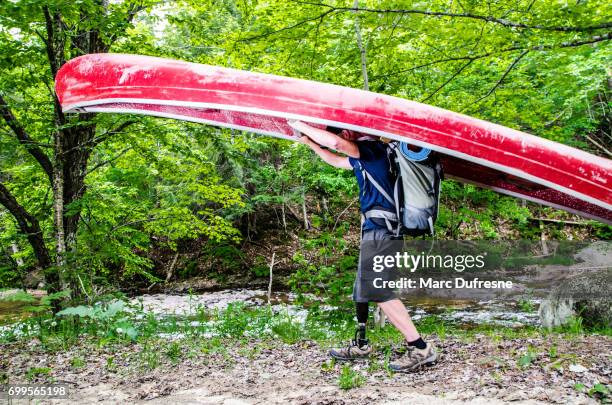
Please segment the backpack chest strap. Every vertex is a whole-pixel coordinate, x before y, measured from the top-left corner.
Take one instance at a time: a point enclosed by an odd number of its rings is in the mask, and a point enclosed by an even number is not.
[[[392,212],[380,209],[372,209],[362,214],[362,224],[367,219],[383,219],[387,228],[391,232],[396,233],[398,228],[399,220],[398,216]]]

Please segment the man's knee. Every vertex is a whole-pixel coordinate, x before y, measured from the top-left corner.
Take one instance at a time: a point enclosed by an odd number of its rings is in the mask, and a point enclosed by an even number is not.
[[[376,303],[382,310],[386,306],[392,305],[396,302],[402,302],[397,298],[390,298],[390,299],[383,301],[378,302]]]

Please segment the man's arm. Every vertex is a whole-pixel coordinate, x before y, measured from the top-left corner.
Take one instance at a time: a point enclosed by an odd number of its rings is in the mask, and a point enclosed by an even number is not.
[[[348,157],[340,156],[328,150],[324,149],[318,144],[312,140],[307,136],[302,136],[300,139],[301,142],[307,145],[323,160],[327,163],[335,167],[345,169],[353,169],[350,163]]]
[[[305,135],[318,144],[332,149],[342,153],[350,157],[357,158],[357,160],[360,156],[359,150],[355,142],[352,142],[345,139],[330,132],[321,129],[315,128],[307,124],[300,121],[288,121],[289,125],[296,130]]]

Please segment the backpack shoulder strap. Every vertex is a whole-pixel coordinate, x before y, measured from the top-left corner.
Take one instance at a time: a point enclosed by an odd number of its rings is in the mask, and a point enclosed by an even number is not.
[[[364,180],[365,181],[369,181],[391,204],[395,204],[395,201],[384,189],[363,167],[359,161],[357,161]]]

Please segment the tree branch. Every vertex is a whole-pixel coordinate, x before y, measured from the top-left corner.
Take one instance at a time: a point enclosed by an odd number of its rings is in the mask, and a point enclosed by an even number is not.
[[[139,5],[134,2],[129,5],[128,13],[124,21],[124,25],[121,30],[118,31],[109,36],[108,44],[105,44],[103,51],[107,53],[109,49],[119,36],[125,33],[125,29],[128,25],[132,23],[133,20],[137,13],[147,8],[141,4]]]
[[[85,175],[86,176],[88,175],[99,168],[113,162],[114,161],[118,159],[133,148],[131,146],[124,149],[119,153],[115,156],[107,160],[101,162],[97,164],[87,171]]]
[[[600,143],[594,140],[593,138],[586,134],[583,134],[583,136],[599,149],[602,152],[611,157],[612,157],[612,152],[611,152],[604,146]]]
[[[560,48],[576,47],[605,41],[612,39],[612,32],[608,32],[608,33],[586,39],[569,42],[565,42],[558,44],[550,44],[534,46],[527,48],[520,46],[514,46],[494,51],[487,52],[477,55],[472,56],[468,55],[464,56],[451,57],[437,60],[418,65],[413,66],[409,68],[371,77],[372,80],[384,78],[395,75],[410,72],[422,68],[431,66],[442,63],[463,60],[476,60],[505,53],[517,51],[543,51],[553,49],[557,47]]]
[[[570,47],[575,47],[605,41],[612,39],[612,31],[601,35],[591,37],[591,38],[569,42],[564,42],[558,45],[550,45],[538,47],[534,47],[530,50],[536,50],[551,49],[557,47],[563,48]]]
[[[359,21],[359,17],[357,13],[355,13],[355,26],[356,38],[358,47],[360,54],[363,83],[364,90],[369,91],[369,85],[367,65],[367,59],[366,48],[362,40],[361,30]],[[358,8],[358,1],[360,0],[355,0],[354,5]]]
[[[464,70],[474,61],[474,59],[470,59],[448,79],[433,92],[423,99],[422,98],[421,102],[425,102],[435,95],[436,94],[453,80]]]
[[[356,7],[338,7],[323,3],[293,0],[294,2],[327,8],[332,11],[341,12],[351,11],[356,12],[360,11],[374,13],[416,14],[429,16],[468,19],[478,20],[501,25],[505,27],[514,28],[564,32],[588,32],[612,27],[612,22],[607,22],[595,25],[582,27],[568,26],[557,26],[531,25],[512,21],[495,17],[464,12],[465,13],[457,13],[412,9],[376,9]]]
[[[52,164],[48,156],[37,146],[37,142],[34,141],[20,124],[10,109],[1,93],[0,95],[0,114],[6,123],[11,129],[19,141],[38,162],[49,178],[52,183],[53,179],[53,171]]]
[[[52,78],[54,80],[60,67],[65,63],[64,55],[64,44],[62,40],[59,44],[58,48],[56,42],[58,40],[55,36],[56,32],[56,24],[61,30],[62,22],[59,13],[55,13],[52,17],[48,7],[45,5],[43,9],[47,34],[46,40],[43,39],[50,67]],[[66,122],[58,99],[53,90],[48,87],[53,99],[55,112],[56,122],[57,125],[64,125]]]
[[[471,104],[472,105],[476,104],[488,97],[500,86],[510,72],[518,63],[530,50],[524,50],[508,67],[504,73],[496,83],[485,95],[481,97]]]
[[[43,234],[37,219],[25,210],[17,201],[7,188],[0,181],[0,204],[4,206],[11,214],[15,219],[20,229],[26,236],[33,248],[34,253],[41,268],[48,268],[51,264],[50,256],[44,242]]]
[[[48,6],[45,5],[43,8],[43,12],[45,19],[45,24],[47,33],[47,37],[44,41],[48,59],[50,64],[51,72],[53,78],[55,78],[58,71],[61,66],[62,62],[61,60],[58,60],[58,56],[57,49],[55,49],[55,29],[54,25],[53,18],[50,13]],[[56,21],[60,17],[55,16]]]
[[[107,131],[92,140],[93,146],[95,146],[101,143],[113,135],[122,132],[130,126],[134,124],[139,121],[133,120],[129,120],[123,122],[113,129]]]
[[[322,21],[324,17],[337,11],[333,8],[325,12],[314,17],[306,19],[292,25],[284,27],[280,29],[268,31],[268,32],[250,37],[237,40],[237,42],[247,42],[259,39],[273,35],[277,33],[293,29],[312,21],[320,20]]]

